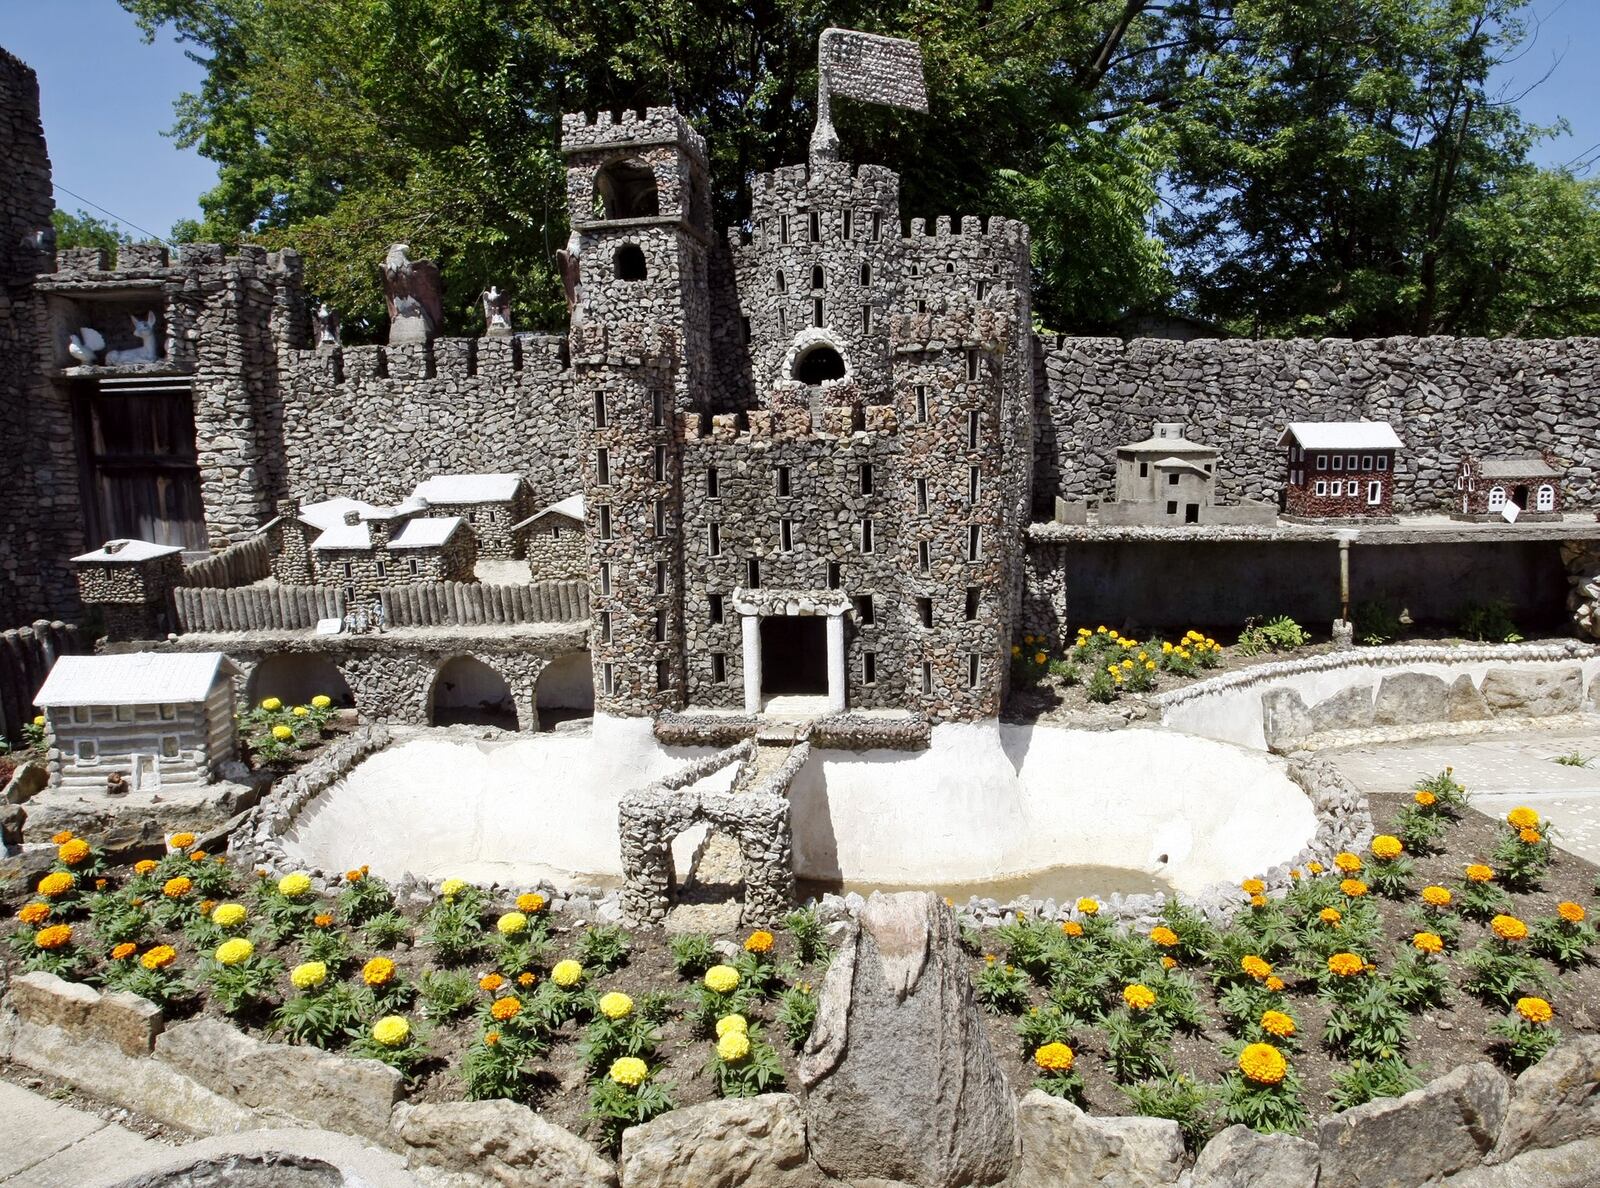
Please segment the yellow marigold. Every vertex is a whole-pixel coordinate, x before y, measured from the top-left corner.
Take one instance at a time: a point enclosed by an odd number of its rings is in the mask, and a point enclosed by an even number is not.
[[[522,1004],[517,997],[506,996],[496,999],[492,1004],[490,1010],[491,1017],[497,1021],[504,1022],[513,1018],[521,1012]]]
[[[491,1030],[485,1033],[483,1037],[483,1043],[489,1047],[493,1047],[499,1043],[501,1037],[499,1032]]]
[[[1261,908],[1267,906],[1268,900],[1264,894],[1256,894],[1251,896],[1249,901],[1252,907],[1257,908]]]
[[[30,926],[36,926],[48,918],[51,912],[50,906],[44,902],[34,901],[23,906],[17,913],[17,918],[23,923]]]
[[[1490,929],[1496,937],[1504,941],[1512,941],[1524,939],[1528,934],[1528,929],[1525,923],[1516,917],[1501,914],[1495,916],[1490,923]]]
[[[730,1031],[718,1039],[716,1043],[717,1057],[725,1063],[734,1064],[744,1060],[751,1052],[751,1042],[746,1032]]]
[[[196,850],[189,853],[189,860],[196,862],[202,862],[206,860],[209,855],[204,851]]]
[[[244,905],[234,902],[226,902],[217,905],[210,914],[212,922],[219,926],[227,928],[237,927],[245,922],[248,918],[248,910]]]
[[[137,950],[137,946],[131,942],[121,942],[112,949],[110,956],[114,960],[120,961],[125,960],[134,955]]]
[[[1322,909],[1318,914],[1319,920],[1323,923],[1329,925],[1337,925],[1341,923],[1342,919],[1342,913],[1337,909],[1331,907]]]
[[[55,898],[65,895],[73,889],[76,881],[73,875],[67,872],[53,872],[44,876],[40,881],[37,888],[40,893],[50,898]]]
[[[330,913],[318,913],[313,918],[313,925],[318,928],[328,928],[333,924],[334,918]]]
[[[283,897],[292,899],[301,897],[311,892],[312,888],[312,881],[309,875],[303,872],[293,872],[284,876],[278,881],[277,890]]]
[[[1366,883],[1358,879],[1348,878],[1341,881],[1340,886],[1341,892],[1348,897],[1357,898],[1367,895],[1368,887]]]
[[[1442,937],[1435,933],[1423,931],[1414,934],[1412,941],[1413,946],[1418,950],[1425,953],[1436,954],[1442,952],[1444,945]]]
[[[78,866],[89,858],[91,852],[89,844],[81,839],[73,838],[58,846],[58,858],[64,864],[70,866]]]
[[[730,993],[739,985],[740,976],[737,970],[728,965],[718,964],[711,967],[706,971],[703,980],[705,986],[718,993]]]
[[[1052,1072],[1066,1072],[1071,1070],[1075,1061],[1075,1054],[1071,1046],[1058,1042],[1050,1042],[1036,1049],[1033,1056],[1034,1063],[1041,1069]]]
[[[551,979],[559,988],[570,988],[578,984],[584,976],[583,966],[575,960],[565,959],[554,966],[551,972]]]
[[[166,968],[176,960],[177,955],[176,951],[172,946],[163,944],[152,947],[141,958],[141,963],[146,969],[154,971]]]
[[[196,843],[196,835],[191,832],[180,832],[170,836],[169,845],[174,850],[186,850]]]
[[[501,915],[496,922],[497,931],[506,936],[514,936],[526,931],[528,926],[527,916],[523,912],[515,911]]]
[[[331,699],[328,695],[319,694],[312,697],[310,705],[318,709],[328,709],[331,705]]]
[[[480,978],[478,982],[479,988],[485,991],[492,992],[497,990],[504,985],[505,979],[498,972],[491,972]]]
[[[215,958],[219,964],[226,966],[236,965],[252,956],[254,949],[253,944],[249,940],[242,938],[232,938],[221,943],[215,951]]]
[[[1272,973],[1272,966],[1258,955],[1248,954],[1240,959],[1240,969],[1253,979],[1259,981],[1264,979]]]
[[[70,925],[59,924],[43,928],[34,935],[34,943],[39,949],[51,950],[61,948],[71,941],[74,932]]]
[[[148,859],[144,859],[135,863],[133,869],[137,875],[142,875],[147,874],[156,869],[158,863],[154,860]]]
[[[1373,840],[1370,847],[1374,856],[1382,860],[1391,860],[1399,857],[1404,851],[1404,847],[1399,838],[1392,835],[1378,835]]]
[[[162,892],[165,897],[172,899],[179,899],[189,894],[193,889],[192,880],[185,876],[177,876],[166,881],[163,886]]]
[[[1424,789],[1416,791],[1413,798],[1416,804],[1423,807],[1429,807],[1436,803],[1437,797],[1433,792]]]
[[[1540,843],[1543,839],[1541,834],[1536,829],[1529,828],[1519,831],[1518,838],[1525,844],[1532,845]]]
[[[536,976],[531,972],[525,971],[518,974],[517,981],[520,986],[525,988],[533,986],[537,980]]]
[[[291,711],[294,716],[303,718],[309,716],[309,709],[304,706],[296,706]]]
[[[281,724],[272,726],[271,734],[274,739],[278,741],[290,741],[294,736],[293,729],[287,725]]]
[[[1070,937],[1082,937],[1084,930],[1082,925],[1076,921],[1068,920],[1061,923],[1061,931],[1066,935]]]
[[[1160,961],[1162,967],[1169,970],[1175,968],[1178,963],[1176,959],[1168,955],[1162,955]]]
[[[1164,947],[1173,947],[1179,943],[1179,938],[1173,930],[1164,926],[1158,926],[1150,932],[1150,939],[1154,944]]]
[[[1267,990],[1274,992],[1280,992],[1285,988],[1285,984],[1282,979],[1275,975],[1272,975],[1265,979],[1264,984]]]
[[[448,878],[441,883],[440,894],[446,899],[452,899],[466,891],[469,885],[465,880],[458,878]]]
[[[367,960],[362,969],[362,979],[367,986],[382,987],[393,981],[396,971],[395,963],[389,958],[378,956]]]
[[[1551,1004],[1543,998],[1530,996],[1519,998],[1515,1005],[1516,1012],[1527,1022],[1538,1024],[1544,1024],[1550,1022],[1554,1013]]]
[[[1241,889],[1246,893],[1252,895],[1262,894],[1265,890],[1265,884],[1261,879],[1255,878],[1246,878],[1241,884]]]
[[[1356,854],[1346,851],[1335,854],[1334,864],[1337,869],[1347,874],[1353,874],[1362,870],[1362,861]]]
[[[1493,879],[1494,875],[1493,869],[1487,865],[1479,863],[1475,863],[1465,866],[1465,875],[1470,882],[1485,883]]]
[[[597,1005],[601,1013],[610,1019],[617,1020],[625,1018],[632,1013],[634,1006],[633,999],[627,994],[613,990],[601,996]]]
[[[1281,1052],[1274,1046],[1264,1043],[1254,1043],[1245,1047],[1238,1058],[1238,1067],[1245,1078],[1257,1084],[1276,1085],[1282,1082],[1287,1074],[1287,1062]]]
[[[1153,991],[1143,984],[1136,983],[1125,986],[1122,995],[1125,1004],[1131,1011],[1143,1011],[1154,1005],[1156,997]]]
[[[735,1013],[724,1016],[718,1019],[715,1026],[716,1034],[719,1038],[727,1034],[731,1031],[748,1032],[748,1022],[742,1014]]]
[[[612,1063],[608,1072],[609,1079],[622,1086],[632,1088],[641,1084],[648,1077],[648,1067],[641,1058],[625,1056],[619,1058]]]
[[[262,709],[270,712],[278,710],[282,708],[282,703],[280,699],[276,697],[268,697],[260,703]]]
[[[531,915],[542,911],[546,903],[545,898],[537,893],[523,893],[516,897],[516,906],[518,910]]]
[[[1519,830],[1536,828],[1540,823],[1540,817],[1534,809],[1526,806],[1520,806],[1511,810],[1506,817],[1507,822],[1513,827]]]
[[[1274,1010],[1268,1010],[1263,1013],[1260,1022],[1263,1031],[1279,1038],[1288,1038],[1295,1034],[1296,1026],[1292,1017],[1286,1013]]]
[[[322,985],[327,980],[328,972],[326,963],[318,961],[309,961],[296,966],[290,976],[291,982],[296,988],[304,990]]]
[[[1571,923],[1580,923],[1586,918],[1586,910],[1580,905],[1571,901],[1563,901],[1557,905],[1557,914],[1565,921]]]
[[[1434,885],[1423,887],[1420,896],[1424,903],[1433,907],[1444,907],[1449,905],[1453,898],[1452,893],[1445,887]]]
[[[1314,875],[1319,875],[1323,872],[1325,868],[1322,863],[1313,860],[1307,863],[1307,869]]]
[[[745,951],[758,954],[770,952],[774,943],[774,935],[768,930],[757,930],[746,939],[743,946]]]
[[[76,835],[71,830],[61,830],[51,836],[51,842],[59,846],[64,844],[74,839]]]
[[[1088,916],[1092,916],[1098,913],[1100,906],[1097,900],[1091,897],[1080,897],[1076,902],[1076,908],[1080,913]]]
[[[1353,953],[1347,952],[1339,952],[1330,956],[1327,963],[1330,971],[1339,977],[1353,977],[1365,972],[1366,964],[1361,957]]]
[[[409,1022],[401,1016],[391,1015],[379,1019],[373,1025],[371,1034],[374,1040],[387,1047],[399,1047],[410,1037],[411,1031]]]

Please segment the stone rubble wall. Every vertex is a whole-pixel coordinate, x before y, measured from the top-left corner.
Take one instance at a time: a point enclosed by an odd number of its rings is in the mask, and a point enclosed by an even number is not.
[[[1566,542],[1561,549],[1562,560],[1567,570],[1569,583],[1568,608],[1572,614],[1574,626],[1581,636],[1600,641],[1600,542]]]

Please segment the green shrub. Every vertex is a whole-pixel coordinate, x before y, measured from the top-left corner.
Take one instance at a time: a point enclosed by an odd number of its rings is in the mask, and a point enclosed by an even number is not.
[[[1278,616],[1263,623],[1257,623],[1253,618],[1248,620],[1238,639],[1237,647],[1244,656],[1253,657],[1270,652],[1291,651],[1308,643],[1311,637],[1299,624],[1287,616]]]
[[[1511,617],[1509,602],[1503,600],[1493,600],[1485,604],[1467,603],[1458,613],[1458,631],[1462,637],[1483,642],[1520,642],[1524,637],[1518,631]]]

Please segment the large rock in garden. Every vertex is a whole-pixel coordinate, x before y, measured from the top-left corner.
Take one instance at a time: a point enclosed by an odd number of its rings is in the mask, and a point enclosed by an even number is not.
[[[1573,1142],[1557,1148],[1530,1150],[1505,1163],[1473,1168],[1428,1184],[1437,1184],[1439,1188],[1594,1188],[1600,1181],[1600,1137]]]
[[[1509,1081],[1489,1063],[1477,1063],[1459,1068],[1398,1099],[1385,1098],[1346,1110],[1323,1120],[1317,1130],[1322,1170],[1317,1188],[1416,1188],[1458,1171],[1477,1166],[1495,1142],[1508,1109]]]
[[[1316,1188],[1320,1155],[1315,1144],[1289,1134],[1261,1134],[1237,1124],[1225,1129],[1212,1138],[1200,1153],[1193,1169],[1192,1188],[1305,1188]]]
[[[989,1045],[959,947],[954,916],[934,894],[910,892],[872,896],[851,925],[828,970],[820,998],[818,1018],[800,1061],[811,1154],[825,1173],[844,1180],[882,1179],[927,1188],[958,1188],[999,1183],[1010,1171],[1015,1138],[1014,1103],[1005,1077]]]
[[[789,1094],[769,1094],[752,1098],[719,1100],[669,1112],[648,1123],[627,1129],[622,1136],[622,1181],[630,1188],[811,1188],[822,1185],[823,1178],[807,1159],[804,1117],[798,1100]]]
[[[613,1188],[618,1182],[612,1163],[602,1158],[591,1145],[564,1129],[547,1122],[525,1106],[506,1100],[402,1105],[394,1111],[394,1131],[407,1148],[407,1165],[434,1188]]]
[[[1451,722],[1485,720],[1492,716],[1483,696],[1469,675],[1464,674],[1457,677],[1448,690],[1447,717]]]
[[[1579,1139],[1600,1137],[1600,1035],[1584,1035],[1567,1038],[1538,1063],[1522,1073],[1514,1083],[1509,1107],[1496,1144],[1483,1162],[1497,1165],[1527,1150],[1556,1147]]]
[[[1380,684],[1373,715],[1373,724],[1380,726],[1402,726],[1442,721],[1447,717],[1450,688],[1441,677],[1425,673],[1402,672],[1386,676]]]
[[[1017,1127],[1021,1151],[1011,1188],[1164,1188],[1177,1183],[1184,1164],[1184,1142],[1177,1122],[1147,1117],[1101,1117],[1090,1115],[1069,1102],[1035,1090],[1025,1096],[1018,1111]],[[1266,1180],[1250,1183],[1273,1184],[1273,1188],[1290,1188]]]
[[[1289,688],[1272,688],[1261,694],[1264,738],[1269,749],[1279,750],[1290,749],[1295,742],[1313,732],[1312,717],[1299,693]]]
[[[1327,732],[1367,728],[1373,724],[1374,709],[1372,685],[1361,685],[1348,688],[1317,703],[1310,711],[1310,732],[1318,734]]]
[[[156,1057],[210,1090],[246,1106],[296,1118],[340,1132],[376,1138],[388,1137],[391,1111],[402,1094],[402,1078],[399,1071],[380,1061],[339,1056],[311,1046],[294,1046],[260,1041],[221,1021],[203,1018],[170,1027],[156,1039]]]
[[[1555,669],[1491,669],[1486,673],[1481,690],[1484,700],[1495,715],[1503,717],[1545,717],[1579,712],[1583,701],[1583,680],[1581,668],[1574,666]]]

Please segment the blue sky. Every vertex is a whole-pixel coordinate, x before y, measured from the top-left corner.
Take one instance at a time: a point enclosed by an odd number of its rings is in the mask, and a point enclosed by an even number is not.
[[[147,47],[132,19],[112,0],[0,0],[0,44],[35,68],[40,78],[44,121],[56,182],[84,199],[57,190],[57,204],[71,211],[95,203],[113,212],[137,238],[141,230],[166,235],[177,219],[199,216],[198,197],[215,182],[215,167],[192,150],[180,150],[164,133],[173,125],[173,102],[181,92],[198,88],[203,73],[168,36]],[[1549,124],[1564,116],[1572,134],[1538,146],[1537,158],[1548,165],[1595,161],[1591,173],[1600,172],[1600,87],[1591,64],[1600,57],[1600,3],[1595,0],[1534,0],[1538,32],[1517,62],[1507,63],[1497,81],[1506,97],[1515,96],[1549,73],[1520,103],[1529,120]]]

